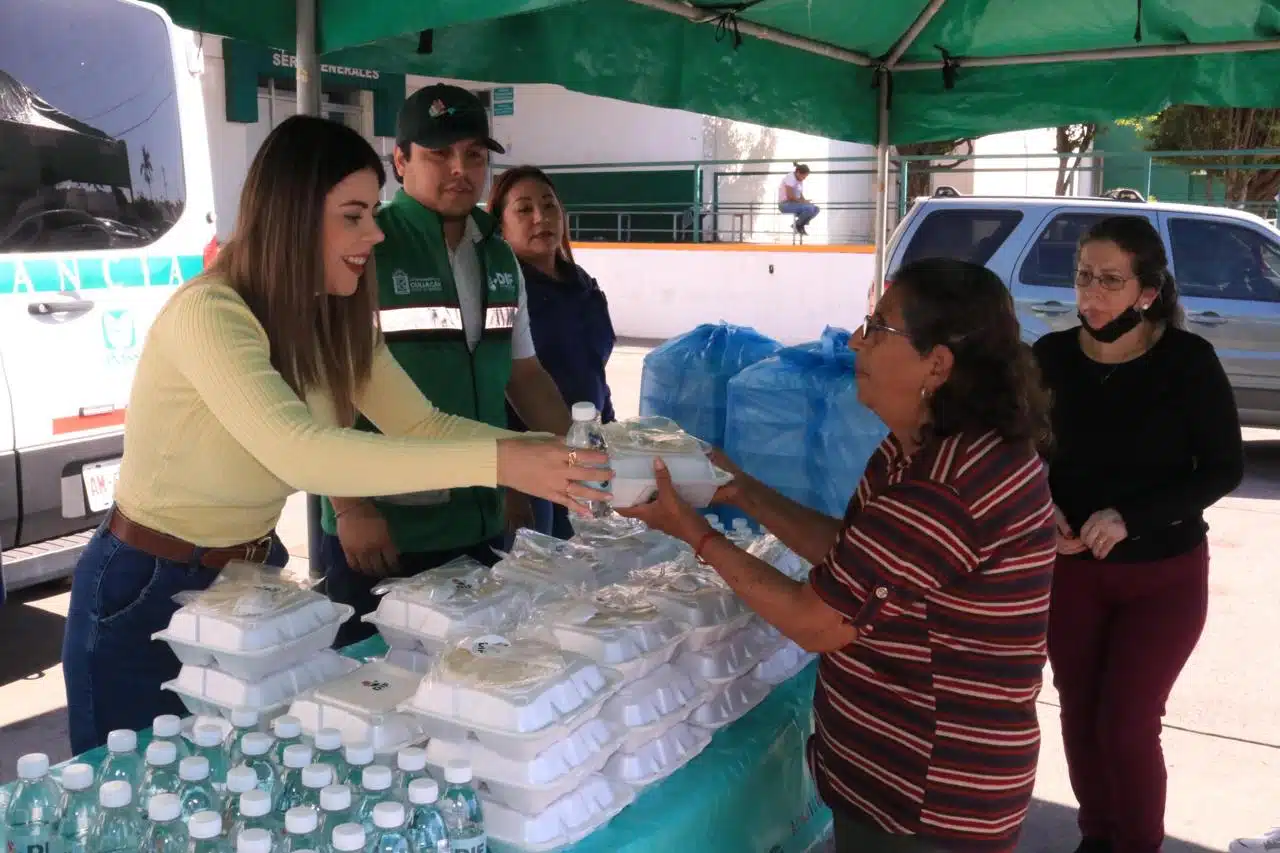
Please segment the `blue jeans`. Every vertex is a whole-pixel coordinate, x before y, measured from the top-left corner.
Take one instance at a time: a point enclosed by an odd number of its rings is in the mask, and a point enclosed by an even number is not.
[[[535,522],[534,529],[541,533],[565,540],[571,539],[575,534],[569,516],[568,509],[562,505],[553,503],[544,499],[532,498],[530,501]]]
[[[187,715],[179,696],[161,689],[161,684],[176,677],[182,665],[164,642],[152,641],[151,634],[165,629],[180,605],[172,600],[175,594],[206,589],[219,574],[194,562],[187,564],[161,559],[128,545],[109,532],[104,524],[93,536],[79,559],[74,574],[62,654],[72,752],[77,755],[104,744],[111,729],[146,730],[159,714]],[[276,538],[268,562],[276,567],[285,565],[289,554]]]
[[[821,212],[817,205],[807,202],[784,201],[779,204],[779,210],[784,213],[794,214],[798,228],[804,228]]]

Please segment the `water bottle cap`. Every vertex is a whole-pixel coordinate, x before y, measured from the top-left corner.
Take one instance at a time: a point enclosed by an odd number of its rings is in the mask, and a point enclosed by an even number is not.
[[[438,801],[439,793],[439,785],[434,779],[424,778],[412,781],[408,787],[408,795],[410,803],[414,805],[430,805]]]
[[[210,772],[209,760],[203,756],[191,756],[179,760],[179,778],[183,781],[197,782],[208,779]]]
[[[732,523],[732,528],[737,531],[749,531],[749,522],[743,518],[735,518]]]
[[[228,771],[226,782],[227,790],[234,794],[242,794],[253,790],[258,782],[258,776],[252,768],[241,765]]]
[[[333,728],[323,728],[318,730],[315,736],[314,741],[316,749],[324,751],[330,751],[340,749],[342,745],[342,734],[340,730]]]
[[[47,755],[40,753],[22,755],[17,761],[17,771],[20,779],[33,780],[44,777],[49,771],[50,761]]]
[[[345,758],[348,764],[358,766],[362,766],[371,764],[375,755],[373,745],[367,742],[358,742],[349,744],[345,748]]]
[[[238,729],[249,729],[256,728],[259,724],[259,716],[258,711],[237,709],[232,711],[230,715],[230,721],[233,726]]]
[[[253,732],[245,734],[242,738],[241,745],[242,751],[245,755],[252,756],[260,756],[265,755],[269,752],[273,742],[271,736],[264,733]]]
[[[188,822],[188,832],[191,839],[204,840],[219,838],[222,833],[222,822],[221,817],[217,812],[209,811],[200,811],[191,816]]]
[[[61,775],[61,784],[64,790],[71,791],[82,791],[91,788],[94,782],[95,774],[93,766],[83,763],[75,763],[64,768]]]
[[[598,413],[594,404],[590,402],[578,402],[573,405],[571,410],[572,420],[575,422],[591,422],[596,418]]]
[[[393,801],[378,803],[373,810],[373,822],[376,827],[382,829],[398,829],[403,825],[405,817],[404,807],[401,803]]]
[[[389,767],[382,765],[369,765],[362,770],[361,784],[366,790],[375,791],[389,790],[392,782],[392,772]]]
[[[324,787],[320,793],[320,803],[321,809],[327,812],[344,811],[351,807],[352,797],[350,788],[343,784],[335,784]]]
[[[254,789],[240,794],[240,811],[243,816],[250,817],[261,817],[270,813],[272,804],[270,795],[266,792],[258,789]]]
[[[322,789],[334,782],[332,768],[326,764],[311,764],[303,769],[301,778],[303,786],[309,789]]]
[[[124,729],[110,731],[107,741],[108,748],[111,753],[128,753],[137,750],[137,735],[135,731]]]
[[[174,763],[177,759],[177,749],[176,744],[170,741],[152,741],[147,748],[145,757],[147,765],[154,766],[164,766]]]
[[[197,746],[204,748],[212,748],[220,746],[223,741],[223,735],[222,730],[219,726],[212,724],[199,724],[194,727],[193,734],[193,739]]]
[[[259,828],[242,830],[237,839],[236,853],[271,853],[272,841],[269,831]]]
[[[316,810],[309,806],[298,806],[289,809],[285,815],[285,826],[286,832],[292,835],[310,834],[318,828],[318,816]]]
[[[154,718],[152,729],[154,737],[161,738],[169,738],[181,736],[181,722],[178,716],[172,715],[162,715]]]
[[[286,747],[283,753],[283,763],[286,768],[293,769],[302,769],[312,763],[312,752],[311,747],[305,744],[293,744]]]
[[[148,803],[148,818],[153,822],[166,822],[175,820],[181,815],[181,802],[178,796],[172,793],[161,793],[153,796]]]
[[[285,715],[275,719],[273,723],[273,730],[277,738],[284,739],[295,739],[301,736],[301,723],[299,719],[293,716]]]
[[[117,780],[104,783],[99,791],[99,805],[104,808],[122,808],[130,805],[132,801],[132,790],[128,782]]]
[[[365,831],[361,825],[353,823],[345,823],[335,827],[332,836],[333,848],[344,853],[350,853],[363,850],[365,843]]]
[[[427,760],[427,755],[425,750],[419,747],[404,747],[397,753],[397,766],[399,770],[412,773],[419,773],[425,771]]]
[[[713,513],[709,513],[704,515],[704,519],[710,524],[714,526],[720,523],[719,515]]]
[[[455,785],[460,785],[469,784],[473,779],[473,772],[470,762],[466,760],[450,760],[446,766],[444,772],[445,780],[448,784]]]

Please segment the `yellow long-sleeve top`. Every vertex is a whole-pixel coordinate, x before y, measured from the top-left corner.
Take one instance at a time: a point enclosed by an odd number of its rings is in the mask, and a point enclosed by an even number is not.
[[[127,412],[123,458],[116,494],[117,506],[131,520],[202,547],[228,546],[260,538],[275,527],[288,496],[299,490],[331,496],[375,496],[460,487],[496,485],[496,440],[519,435],[435,410],[382,344],[374,357],[371,375],[355,404],[385,436],[338,427],[332,399],[322,390],[308,391],[304,402],[271,365],[268,335],[240,296],[224,282],[201,278],[179,289],[161,310],[150,331],[139,360]]]

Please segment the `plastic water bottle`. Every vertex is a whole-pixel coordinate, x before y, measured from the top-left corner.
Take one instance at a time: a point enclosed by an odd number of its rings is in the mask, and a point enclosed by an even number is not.
[[[62,792],[49,774],[49,757],[41,752],[21,756],[17,763],[19,781],[13,792],[5,812],[5,822],[8,850],[24,853],[56,853],[59,839],[60,808],[62,801]]]
[[[259,715],[256,711],[246,710],[232,710],[229,720],[233,728],[226,740],[225,747],[228,767],[234,767],[244,761],[241,749],[242,740],[245,735],[258,732],[260,723]]]
[[[276,767],[269,758],[273,742],[271,736],[261,733],[249,733],[244,736],[241,743],[241,750],[243,754],[242,766],[247,766],[254,771],[258,779],[257,788],[265,792],[273,801],[279,795],[280,781]]]
[[[329,785],[320,791],[321,828],[325,838],[330,838],[337,827],[345,823],[350,823],[355,819],[352,807],[352,795],[350,786],[341,784]]]
[[[572,423],[566,437],[566,444],[569,448],[602,451],[608,449],[595,405],[589,402],[578,402],[571,407]],[[607,502],[591,501],[585,503],[595,518],[606,517],[612,512]],[[588,482],[583,484],[589,487],[607,491],[609,487],[607,482]]]
[[[281,778],[280,794],[275,806],[278,811],[283,812],[305,803],[306,795],[302,776],[304,771],[312,762],[312,750],[310,746],[300,743],[288,745],[283,754],[283,770]]]
[[[145,753],[147,767],[140,788],[138,800],[139,813],[146,814],[152,797],[158,794],[166,793],[177,794],[181,788],[181,780],[178,773],[177,749],[171,740],[157,740],[149,744]]]
[[[132,791],[127,782],[115,780],[105,783],[99,790],[99,816],[93,832],[92,853],[136,853],[140,850],[147,827],[133,802]]]
[[[211,779],[208,759],[200,754],[182,759],[179,765],[179,775],[181,783],[179,794],[182,810],[182,818],[184,822],[196,813],[202,811],[210,811],[219,812],[221,808],[221,797],[215,789]]]
[[[304,768],[301,776],[303,800],[300,804],[318,810],[320,806],[320,799],[322,790],[334,782],[334,775],[333,768],[327,764],[313,763]]]
[[[344,752],[345,761],[347,768],[346,774],[338,781],[358,791],[362,784],[362,773],[365,768],[372,765],[375,757],[373,745],[367,742],[356,742],[346,745]]]
[[[285,752],[290,746],[302,744],[302,730],[300,720],[293,716],[285,715],[275,719],[272,724],[272,730],[276,740],[275,744],[272,749],[271,758],[278,768],[284,768],[284,758]]]
[[[236,842],[236,853],[272,853],[273,845],[273,840],[270,832],[264,829],[254,828],[240,833]]]
[[[738,547],[744,550],[747,548],[755,541],[756,537],[751,529],[747,520],[743,518],[735,518],[732,524],[732,531],[727,534],[728,539]]]
[[[404,747],[397,752],[397,769],[393,779],[393,796],[397,801],[409,805],[408,788],[413,781],[429,777],[426,770],[427,762],[427,754],[425,750],[419,747]]]
[[[229,832],[230,839],[238,845],[244,832],[254,830],[266,831],[269,842],[272,834],[279,826],[272,815],[272,804],[270,796],[263,791],[255,789],[240,795],[238,815]]]
[[[185,822],[182,817],[182,803],[177,795],[162,793],[152,797],[148,806],[148,815],[150,823],[142,847],[147,853],[186,853],[189,841]]]
[[[213,724],[197,724],[193,730],[193,739],[195,746],[192,755],[204,758],[209,767],[209,781],[215,791],[222,792],[225,788],[226,776],[230,766],[224,745],[221,727]]]
[[[712,528],[719,528],[723,526],[718,515],[714,513],[707,513],[703,517]]]
[[[227,829],[233,826],[239,816],[240,795],[257,789],[258,776],[251,767],[243,765],[232,768],[228,773],[226,790],[221,811],[221,826]]]
[[[285,814],[285,824],[286,836],[281,847],[281,853],[319,853],[324,847],[323,837],[320,832],[318,810],[311,806],[300,806],[289,809]]]
[[[176,760],[180,760],[192,753],[182,735],[181,722],[180,718],[175,715],[162,715],[154,718],[152,728],[152,742],[162,741],[173,742],[176,752]]]
[[[94,788],[95,774],[93,766],[82,763],[67,765],[61,775],[62,794],[58,809],[60,817],[59,832],[61,853],[86,853],[97,815],[97,796]]]
[[[408,797],[411,808],[411,813],[408,819],[408,832],[412,849],[417,853],[451,853],[447,829],[438,807],[439,787],[437,782],[429,777],[412,781],[408,787]]]
[[[314,752],[313,762],[330,766],[333,771],[334,780],[333,784],[339,784],[345,781],[348,769],[343,756],[342,743],[342,735],[339,729],[332,728],[323,728],[318,730],[313,740]]]
[[[188,821],[187,826],[189,841],[187,853],[228,853],[229,848],[222,838],[223,822],[219,814],[209,811],[195,813]]]
[[[372,836],[375,827],[373,823],[373,811],[378,804],[393,799],[391,789],[393,778],[391,769],[383,765],[370,765],[364,769],[361,775],[362,783],[361,800],[356,812],[358,820],[368,835]]]
[[[444,773],[447,786],[440,801],[440,809],[448,834],[451,853],[485,853],[487,845],[480,800],[472,786],[473,773],[470,762],[465,760],[456,760],[448,762]]]
[[[137,790],[140,785],[145,769],[142,756],[137,752],[137,733],[131,730],[121,729],[111,731],[107,738],[108,755],[98,771],[97,784],[100,786],[110,781],[125,781],[132,790]]]
[[[364,851],[366,838],[365,829],[359,823],[344,823],[335,827],[331,834],[331,849],[340,853],[357,853],[357,851]]]
[[[389,801],[378,804],[373,811],[373,819],[375,831],[367,848],[368,853],[417,853],[411,848],[405,826],[406,811],[403,803],[396,801]]]

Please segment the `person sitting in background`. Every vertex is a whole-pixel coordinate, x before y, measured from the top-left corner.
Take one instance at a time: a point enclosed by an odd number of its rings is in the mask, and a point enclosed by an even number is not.
[[[499,224],[502,235],[518,257],[525,280],[531,332],[539,360],[555,382],[566,403],[593,402],[606,424],[616,418],[605,371],[616,340],[605,295],[593,277],[574,262],[562,206],[550,177],[534,166],[522,166],[505,171],[494,180],[487,209]],[[566,539],[573,535],[566,508],[535,498],[532,507],[534,525],[538,531]],[[513,410],[509,413],[513,430],[527,428]]]
[[[735,477],[714,502],[737,506],[815,566],[806,582],[797,582],[735,546],[678,496],[661,465],[657,500],[624,513],[685,541],[759,616],[807,650],[821,653],[809,760],[822,797],[834,812],[836,851],[1011,851],[1031,802],[1040,744],[1036,700],[1041,687],[1054,550],[1054,523],[1047,474],[1036,445],[1045,437],[1048,404],[1028,349],[1021,343],[1011,295],[998,276],[981,266],[945,258],[907,263],[849,345],[857,352],[856,377],[859,399],[885,422],[891,432],[873,455],[841,521],[792,502],[715,456]]]
[[[793,172],[784,177],[779,188],[779,212],[794,214],[793,230],[800,235],[807,235],[806,227],[820,212],[819,207],[806,199],[803,193],[803,183],[811,172],[807,164],[795,163]]]

